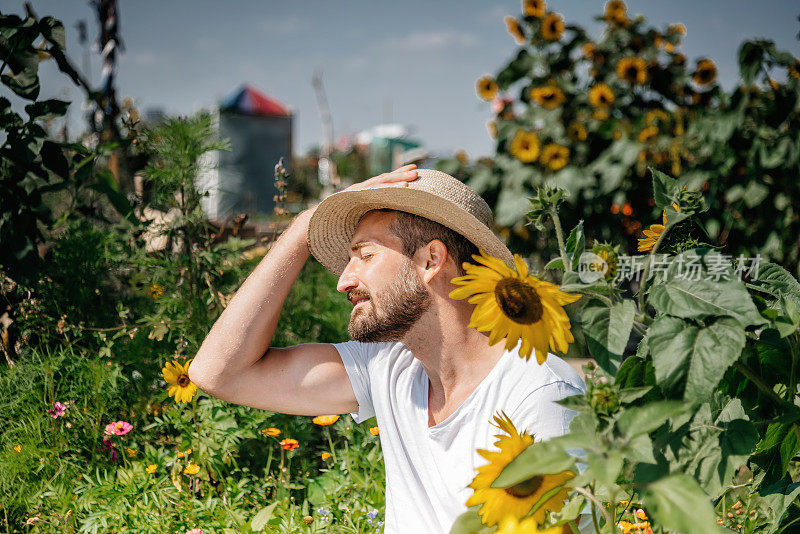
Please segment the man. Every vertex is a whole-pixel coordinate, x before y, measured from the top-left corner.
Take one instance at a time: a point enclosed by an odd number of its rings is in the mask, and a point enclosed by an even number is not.
[[[350,413],[357,423],[376,415],[386,467],[386,533],[448,533],[455,518],[465,510],[476,468],[486,463],[475,449],[492,449],[498,429],[490,424],[493,415],[503,409],[521,432],[525,428],[539,440],[566,433],[572,413],[552,401],[583,391],[583,382],[568,364],[551,354],[543,365],[518,357],[519,346],[508,353],[501,344],[489,346],[488,335],[468,326],[473,308],[467,301],[450,299],[453,278],[463,274],[462,263],[480,250],[511,263],[513,255],[491,231],[491,212],[487,204],[469,188],[447,174],[409,165],[353,186],[324,200],[320,205],[299,214],[237,292],[204,341],[188,372],[197,387],[223,400],[271,411],[309,416]],[[348,330],[353,341],[333,344],[319,343],[282,348],[269,347],[284,300],[310,253],[339,277],[337,289],[346,294],[353,305]]]

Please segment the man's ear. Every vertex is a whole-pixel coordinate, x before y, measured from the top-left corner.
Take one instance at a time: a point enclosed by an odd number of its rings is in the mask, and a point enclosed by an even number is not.
[[[442,241],[435,239],[420,249],[421,255],[420,262],[424,269],[422,276],[423,281],[429,284],[438,273],[444,269],[448,258],[448,252],[446,247]]]

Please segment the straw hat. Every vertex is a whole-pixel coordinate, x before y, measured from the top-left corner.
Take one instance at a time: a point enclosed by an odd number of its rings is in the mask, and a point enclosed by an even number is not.
[[[349,252],[351,241],[361,217],[367,212],[374,209],[392,209],[416,214],[441,224],[461,234],[486,253],[513,265],[513,255],[491,230],[493,222],[491,210],[486,202],[466,185],[446,173],[428,169],[418,169],[418,178],[408,183],[408,187],[383,187],[334,193],[322,201],[311,218],[308,236],[309,249],[316,259],[337,276],[341,275],[349,260]]]

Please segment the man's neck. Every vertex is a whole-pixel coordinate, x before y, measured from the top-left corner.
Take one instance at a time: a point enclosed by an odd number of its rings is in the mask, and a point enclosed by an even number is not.
[[[431,313],[426,313],[404,338],[403,342],[421,363],[430,381],[429,388],[429,409],[430,413],[454,411],[484,379],[494,367],[504,353],[504,344],[500,343],[493,346],[488,345],[488,336],[468,326],[469,317],[450,309],[439,311],[432,307]]]

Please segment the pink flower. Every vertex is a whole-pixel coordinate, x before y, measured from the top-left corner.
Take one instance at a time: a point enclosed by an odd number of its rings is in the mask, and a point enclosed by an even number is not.
[[[55,419],[59,417],[64,415],[69,403],[65,404],[59,402],[52,402],[52,408],[47,409],[46,411],[49,415]]]
[[[188,534],[204,534],[203,530],[199,528],[195,528],[190,530],[189,530],[185,533]]]
[[[107,424],[104,431],[106,435],[124,435],[128,433],[132,428],[131,424],[124,421],[118,421]]]

